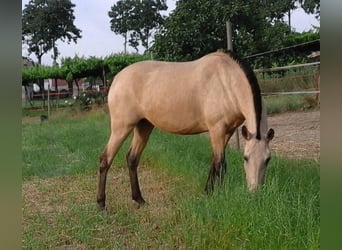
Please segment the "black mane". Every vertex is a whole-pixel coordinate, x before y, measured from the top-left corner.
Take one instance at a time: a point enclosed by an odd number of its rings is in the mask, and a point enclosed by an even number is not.
[[[257,129],[256,139],[260,140],[261,138],[260,126],[262,113],[262,103],[260,85],[259,87],[258,81],[254,72],[250,65],[245,62],[238,57],[234,52],[230,51],[227,51],[228,55],[232,58],[240,65],[246,76],[251,87],[252,93],[253,93],[253,97],[255,112],[256,119]]]

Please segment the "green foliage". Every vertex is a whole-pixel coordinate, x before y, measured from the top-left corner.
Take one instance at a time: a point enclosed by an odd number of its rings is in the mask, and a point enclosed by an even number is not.
[[[130,16],[129,10],[131,9],[132,1],[128,0],[127,1],[119,0],[118,2],[111,7],[111,11],[108,12],[108,14],[111,19],[110,21],[111,25],[111,29],[115,34],[119,34],[123,36],[125,40],[124,45],[124,53],[126,53],[127,49],[126,50],[127,44],[127,33],[128,33],[130,29],[130,25],[129,14]]]
[[[318,19],[320,15],[320,0],[299,0],[298,2],[300,3],[302,8],[303,8],[306,13],[315,14]]]
[[[205,0],[195,1],[183,1],[181,0],[177,2],[176,8],[165,21],[163,28],[160,29],[157,34],[155,43],[151,49],[156,55],[160,59],[172,61],[184,61],[194,59],[214,50],[225,47],[224,43],[225,25],[224,19],[226,14],[222,9],[219,1],[209,1]]]
[[[66,72],[71,72],[73,76],[74,79],[79,79],[81,78],[90,76],[101,77],[103,73],[104,67],[104,63],[102,58],[91,57],[87,58],[85,58],[76,56],[73,58],[66,58],[62,59],[62,64],[61,69],[65,71]]]
[[[22,82],[25,86],[27,83],[36,81],[40,79],[46,79],[53,78],[64,79],[68,82],[71,83],[76,79],[93,76],[102,78],[104,74],[112,77],[125,67],[135,62],[148,59],[148,57],[136,54],[114,54],[104,58],[99,58],[93,57],[87,58],[75,56],[74,58],[62,58],[62,66],[35,66],[22,69]]]
[[[74,4],[69,0],[52,1],[40,0],[30,0],[29,2],[25,7],[22,14],[22,40],[29,46],[28,53],[35,53],[38,59],[38,63],[41,64],[41,56],[53,49],[53,56],[55,64],[59,53],[57,47],[56,42],[59,40],[68,42],[72,41],[76,43],[77,39],[81,37],[81,31],[73,23],[75,19],[73,12]]]
[[[130,35],[130,44],[137,44],[140,40],[142,45],[146,50],[145,53],[148,51],[150,43],[149,39],[152,34],[152,31],[161,26],[165,18],[159,12],[167,10],[166,0],[146,0],[140,1],[140,0],[136,2],[137,15],[134,19],[135,21],[133,25],[133,31]],[[138,47],[132,46],[136,49]]]
[[[111,8],[108,14],[111,19],[111,29],[114,33],[122,35],[125,39],[124,46],[125,47],[124,52],[126,52],[127,35],[130,31],[130,38],[129,42],[132,47],[138,52],[137,48],[140,41],[142,45],[147,51],[149,48],[149,39],[151,36],[154,29],[159,27],[162,23],[164,19],[159,12],[167,9],[166,0],[122,0],[115,3]]]
[[[297,8],[296,1],[291,0],[285,1],[247,1],[236,0],[232,1],[218,0],[211,1],[207,0],[202,0],[198,1],[192,0],[179,0],[176,8],[165,21],[163,26],[158,32],[152,50],[157,58],[164,60],[177,61],[186,61],[198,58],[206,54],[227,47],[225,22],[229,20],[232,24],[233,38],[233,48],[241,57],[245,57],[255,54],[274,50],[278,50],[288,46],[319,39],[319,32],[313,31],[306,32],[302,34],[292,31],[287,22],[284,21],[284,17],[288,15],[289,10]],[[290,63],[301,63],[308,59],[306,57],[311,51],[308,49],[304,50],[286,51],[284,53],[255,58],[250,63],[256,68],[266,68],[271,67],[275,62],[279,65],[287,65]]]
[[[109,77],[113,77],[115,75],[124,68],[129,65],[139,61],[147,60],[150,58],[149,57],[145,55],[133,54],[117,54],[115,55],[111,55],[104,58],[104,64],[108,67],[108,71]]]
[[[253,65],[255,69],[256,68],[269,68],[274,67],[291,65],[305,63],[309,61],[308,55],[313,51],[319,50],[320,44],[320,35],[319,31],[309,30],[311,31],[301,33],[291,32],[281,43],[274,53],[262,55],[256,57],[248,58],[249,63]]]
[[[290,34],[284,42],[284,46],[288,46],[300,44],[317,40],[321,39],[320,38],[320,32],[318,31],[306,31],[308,32],[298,33],[294,33]]]
[[[26,85],[31,82],[34,82],[40,79],[51,79],[57,78],[61,79],[65,77],[65,73],[60,67],[56,66],[48,66],[36,65],[36,66],[25,68],[22,71],[22,85]]]
[[[167,60],[189,60],[194,59],[221,48],[226,48],[226,29],[225,24],[229,19],[233,26],[233,44],[234,50],[244,57],[258,51],[266,51],[271,49],[278,45],[286,36],[289,30],[282,19],[289,9],[294,8],[291,2],[287,1],[275,1],[271,4],[265,2],[255,1],[248,1],[248,2],[237,0],[233,1],[211,0],[202,0],[198,1],[190,0],[179,0],[176,8],[165,21],[164,28],[159,31],[153,50],[159,58]]]

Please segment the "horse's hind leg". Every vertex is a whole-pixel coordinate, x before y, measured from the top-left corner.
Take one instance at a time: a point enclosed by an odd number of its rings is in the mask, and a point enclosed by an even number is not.
[[[146,120],[141,120],[136,126],[134,130],[134,134],[132,142],[129,150],[126,156],[129,171],[130,183],[131,185],[132,199],[141,205],[145,202],[141,194],[137,173],[137,169],[141,155],[147,143],[149,137],[154,127],[151,123]]]
[[[110,167],[115,156],[124,140],[125,140],[131,131],[132,131],[133,127],[117,126],[118,127],[112,126],[111,130],[111,134],[107,144],[103,152],[100,157],[100,164],[98,174],[98,185],[97,202],[100,209],[104,209],[105,205],[106,195],[105,196],[106,182],[107,174]]]

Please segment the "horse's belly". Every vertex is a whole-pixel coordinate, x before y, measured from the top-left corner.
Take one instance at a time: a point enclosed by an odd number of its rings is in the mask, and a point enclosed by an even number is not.
[[[150,121],[153,125],[159,129],[170,133],[181,134],[196,134],[208,131],[207,130],[207,126],[199,119],[193,118],[192,119],[191,114],[187,115],[170,112],[166,112],[162,113],[158,112],[153,114],[146,114],[146,119]]]

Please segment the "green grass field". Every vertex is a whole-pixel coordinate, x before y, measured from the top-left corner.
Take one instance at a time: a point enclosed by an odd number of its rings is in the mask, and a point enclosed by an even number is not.
[[[129,183],[124,155],[127,151],[129,139],[123,146],[115,160],[109,174],[107,185],[107,200],[108,212],[98,212],[95,201],[96,193],[98,158],[106,142],[109,132],[109,120],[104,111],[98,111],[72,117],[63,114],[57,118],[52,118],[40,125],[38,120],[23,119],[22,128],[23,220],[23,248],[32,249],[217,249],[320,249],[320,164],[310,160],[292,160],[284,158],[273,157],[268,168],[265,187],[257,193],[250,193],[246,191],[241,152],[227,150],[228,172],[224,184],[210,196],[204,194],[204,185],[207,177],[211,154],[209,143],[205,135],[189,136],[181,136],[166,134],[156,130],[152,134],[142,158],[139,173],[143,195],[148,204],[139,208],[131,201]]]

